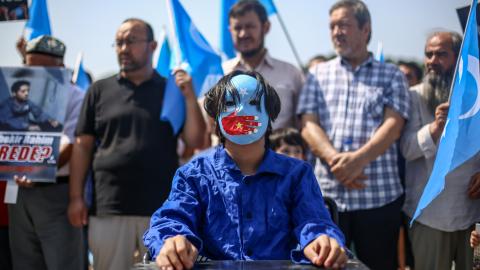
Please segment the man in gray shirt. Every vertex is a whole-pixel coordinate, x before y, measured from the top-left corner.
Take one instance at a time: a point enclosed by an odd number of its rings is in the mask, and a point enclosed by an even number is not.
[[[281,110],[277,119],[272,125],[272,129],[291,127],[297,127],[295,112],[299,94],[303,84],[303,77],[301,72],[291,64],[271,57],[264,45],[265,37],[270,28],[270,23],[265,9],[257,0],[242,0],[237,3],[230,9],[229,16],[229,26],[234,46],[238,53],[237,57],[223,63],[223,68],[225,75],[235,70],[250,71],[254,70],[258,72],[265,78],[268,83],[274,87],[280,98],[281,102]]]
[[[426,75],[422,83],[413,87],[410,92],[411,100],[410,117],[401,140],[401,150],[406,160],[406,196],[403,210],[411,218],[414,213],[419,200],[433,168],[439,140],[445,125],[449,107],[448,100],[450,88],[461,43],[461,36],[453,32],[436,32],[429,36],[425,48],[425,63]],[[454,260],[457,269],[472,269],[472,250],[469,246],[469,236],[475,222],[480,219],[480,155],[478,154],[447,175],[445,182],[445,189],[428,207],[423,210],[422,214],[414,223],[409,231],[415,262],[415,269],[425,269],[450,270]]]

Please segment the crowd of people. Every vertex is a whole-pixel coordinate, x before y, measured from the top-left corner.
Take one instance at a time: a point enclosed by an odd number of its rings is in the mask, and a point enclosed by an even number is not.
[[[445,189],[410,227],[410,221],[432,170],[440,137],[445,127],[449,106],[448,99],[462,40],[460,34],[446,30],[431,33],[425,40],[424,70],[413,62],[386,63],[377,61],[367,49],[372,33],[371,14],[362,0],[339,0],[329,10],[331,40],[337,56],[312,58],[304,72],[270,55],[264,43],[271,26],[265,9],[257,0],[240,0],[229,11],[229,27],[238,57],[222,63],[225,75],[204,97],[196,97],[190,75],[181,69],[174,69],[175,82],[186,100],[186,118],[180,134],[175,134],[169,123],[159,120],[167,81],[152,68],[152,56],[157,47],[152,27],[141,19],[131,18],[122,22],[116,33],[114,45],[120,69],[116,75],[95,81],[85,94],[72,84],[65,122],[56,183],[33,183],[26,174],[14,177],[19,189],[17,202],[8,206],[8,230],[0,229],[0,269],[86,269],[90,263],[94,270],[128,269],[146,253],[162,269],[190,269],[199,255],[214,260],[265,260],[280,259],[337,269],[343,267],[349,258],[355,257],[373,270],[404,269],[433,270],[472,269],[473,247],[479,245],[478,234],[473,232],[476,222],[480,222],[480,153],[447,175]],[[18,45],[27,66],[62,66],[66,46],[55,37],[43,36]],[[185,165],[179,166],[178,141],[194,154]],[[338,220],[333,221],[322,197],[335,201],[338,211]],[[93,180],[92,198],[85,195],[85,183],[90,173]],[[93,260],[88,261],[86,253],[91,253]]]

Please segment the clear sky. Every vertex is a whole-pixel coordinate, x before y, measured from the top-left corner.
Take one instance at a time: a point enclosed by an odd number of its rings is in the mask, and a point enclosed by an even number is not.
[[[65,61],[67,66],[73,67],[78,52],[84,51],[84,67],[92,73],[96,79],[119,71],[113,46],[115,31],[123,20],[129,17],[139,17],[151,23],[154,28],[157,40],[163,37],[162,26],[168,26],[168,20],[165,0],[138,0],[134,1],[118,0],[47,0],[53,35],[65,42],[67,46]],[[375,53],[378,41],[382,41],[386,58],[413,60],[422,60],[424,44],[427,34],[436,29],[461,30],[455,9],[470,4],[471,0],[365,0],[371,12],[373,28],[372,39],[368,48]],[[302,61],[305,62],[316,54],[333,54],[328,27],[328,9],[336,1],[330,0],[276,0],[274,1],[293,40]],[[220,0],[180,0],[196,25],[214,48],[218,49]],[[25,22],[0,22],[0,66],[19,66],[21,61],[15,50],[15,42],[22,32]],[[297,64],[275,15],[271,16],[272,28],[267,36],[266,45],[272,56]]]

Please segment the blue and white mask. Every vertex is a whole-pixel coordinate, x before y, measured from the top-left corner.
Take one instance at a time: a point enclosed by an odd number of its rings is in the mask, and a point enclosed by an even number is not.
[[[265,135],[269,122],[269,117],[265,108],[265,103],[264,94],[261,95],[259,110],[256,101],[258,81],[254,77],[247,75],[241,74],[232,78],[231,81],[237,92],[240,100],[235,100],[233,92],[227,91],[225,96],[226,110],[219,115],[218,120],[221,132],[226,139],[236,144],[245,145],[258,141],[261,137]],[[259,87],[258,91],[265,91]]]

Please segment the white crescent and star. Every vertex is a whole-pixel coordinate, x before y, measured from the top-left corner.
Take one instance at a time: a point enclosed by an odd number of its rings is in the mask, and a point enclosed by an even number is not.
[[[246,94],[247,96],[248,92],[246,88],[241,88],[238,93],[242,96],[242,99]]]
[[[473,106],[465,113],[459,116],[459,119],[466,119],[472,117],[476,115],[480,109],[480,76],[479,63],[479,59],[471,55],[468,55],[468,64],[467,68],[468,72],[472,75],[475,81],[476,85],[477,94],[475,102]],[[463,62],[463,59],[461,59],[461,62]],[[462,74],[459,75],[462,76]]]

